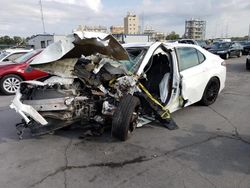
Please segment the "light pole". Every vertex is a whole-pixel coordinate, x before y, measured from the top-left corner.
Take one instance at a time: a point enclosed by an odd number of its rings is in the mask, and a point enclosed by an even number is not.
[[[39,0],[40,7],[41,17],[43,29],[43,33],[45,34],[46,33],[45,29],[44,18],[43,13],[42,0]]]
[[[249,25],[249,31],[248,36],[248,40],[250,40],[250,23]]]

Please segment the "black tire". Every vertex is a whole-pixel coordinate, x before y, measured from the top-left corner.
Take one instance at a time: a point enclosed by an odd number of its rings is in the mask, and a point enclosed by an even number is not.
[[[220,87],[220,82],[218,78],[214,77],[212,78],[211,78],[206,87],[203,94],[201,101],[200,101],[202,105],[207,106],[211,105],[212,104],[216,101],[219,91]]]
[[[242,51],[239,51],[238,57],[240,58],[242,55]]]
[[[124,96],[120,102],[120,103],[113,116],[112,124],[112,128],[111,132],[112,136],[122,141],[124,141],[128,138],[128,134],[134,130],[136,125],[136,121],[138,116],[138,109],[140,105],[140,101],[138,98],[131,95],[128,95]],[[133,113],[135,112],[136,114]]]
[[[250,61],[247,60],[246,63],[246,69],[249,70],[250,70]]]
[[[15,94],[20,85],[20,83],[22,80],[23,79],[19,76],[14,74],[10,74],[5,76],[0,80],[0,88],[1,92],[7,95],[11,95]],[[9,83],[13,82],[13,85],[12,85]],[[10,84],[9,86],[7,85]]]

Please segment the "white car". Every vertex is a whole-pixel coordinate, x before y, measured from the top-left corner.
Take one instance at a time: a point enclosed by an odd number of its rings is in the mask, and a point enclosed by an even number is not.
[[[29,52],[33,50],[34,49],[7,49],[2,51],[1,50],[0,57],[0,62],[7,61],[12,61]]]
[[[21,135],[24,128],[28,127],[34,135],[44,134],[64,127],[78,121],[87,123],[91,130],[101,130],[107,126],[112,125],[112,135],[120,140],[126,140],[128,136],[134,129],[157,119],[165,125],[174,125],[171,116],[172,112],[200,101],[203,105],[209,105],[215,102],[218,95],[225,86],[226,69],[224,60],[196,45],[157,42],[141,44],[128,44],[121,46],[111,35],[83,32],[76,32],[65,40],[52,44],[31,62],[32,67],[49,72],[53,76],[42,82],[38,81],[29,81],[23,82],[10,107],[16,110],[23,118],[23,123],[16,125]]]

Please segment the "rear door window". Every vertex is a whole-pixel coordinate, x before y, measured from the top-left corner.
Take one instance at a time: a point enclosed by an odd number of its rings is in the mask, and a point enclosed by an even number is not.
[[[179,65],[179,70],[182,71],[187,69],[198,65],[203,61],[205,60],[205,59],[204,55],[200,53],[198,57],[198,52],[195,48],[187,47],[181,47],[176,49],[177,50],[177,54]],[[200,60],[199,58],[200,55]]]

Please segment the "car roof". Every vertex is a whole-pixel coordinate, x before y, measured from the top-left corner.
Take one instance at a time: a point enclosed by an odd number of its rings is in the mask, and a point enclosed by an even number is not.
[[[156,43],[163,44],[167,46],[174,47],[192,47],[197,46],[199,45],[191,44],[182,43],[174,42],[147,42],[145,43],[128,43],[121,45],[125,48],[140,47],[149,47],[154,44]]]
[[[34,51],[32,50],[34,49],[20,49],[16,48],[18,49],[8,49],[4,50],[5,52],[12,53],[26,52]]]
[[[125,48],[140,47],[149,47],[155,42],[147,42],[143,43],[127,43],[121,45]]]

